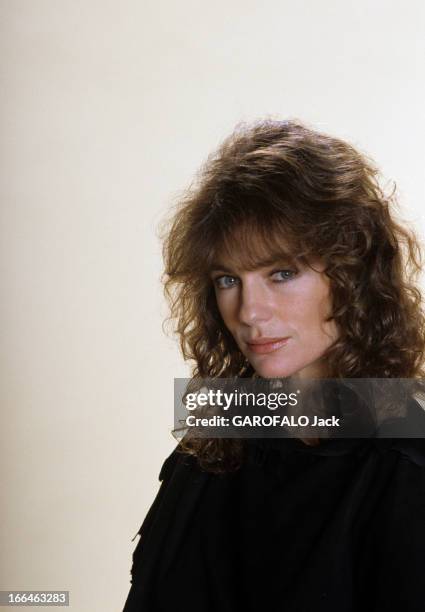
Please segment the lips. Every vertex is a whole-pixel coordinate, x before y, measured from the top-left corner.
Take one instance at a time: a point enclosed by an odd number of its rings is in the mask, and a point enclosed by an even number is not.
[[[250,350],[258,354],[263,354],[271,352],[277,350],[283,346],[289,341],[289,337],[283,338],[270,338],[259,340],[260,341],[246,342]]]

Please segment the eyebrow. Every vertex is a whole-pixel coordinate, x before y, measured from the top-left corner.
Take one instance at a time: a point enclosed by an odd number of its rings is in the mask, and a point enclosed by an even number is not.
[[[228,268],[218,263],[215,263],[210,266],[209,271],[210,273],[219,271],[223,271],[229,273],[233,271]]]
[[[296,265],[289,257],[281,256],[281,257],[270,259],[264,262],[260,262],[256,265],[254,269],[258,269],[264,267],[271,267],[275,265]],[[213,262],[209,268],[210,273],[221,271],[228,273],[232,273],[234,271],[219,262]]]

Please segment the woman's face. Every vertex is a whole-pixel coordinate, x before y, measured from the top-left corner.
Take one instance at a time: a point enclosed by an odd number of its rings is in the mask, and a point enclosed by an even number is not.
[[[211,273],[218,307],[225,325],[232,335],[241,351],[247,358],[257,373],[264,378],[275,378],[291,376],[303,378],[318,378],[327,376],[323,354],[338,336],[335,321],[325,322],[326,317],[331,314],[331,299],[329,279],[323,272],[323,265],[319,262],[311,262],[315,269],[297,264],[297,268],[281,262],[274,265],[247,271],[234,269],[229,261],[220,258]]]

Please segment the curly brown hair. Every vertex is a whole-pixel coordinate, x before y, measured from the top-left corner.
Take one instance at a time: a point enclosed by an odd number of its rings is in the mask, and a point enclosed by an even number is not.
[[[326,264],[324,272],[330,279],[333,307],[332,316],[342,333],[326,353],[330,375],[334,378],[422,378],[424,373],[425,319],[417,277],[422,268],[422,247],[415,233],[405,220],[396,219],[397,200],[393,192],[387,196],[379,184],[379,170],[370,158],[345,141],[318,131],[296,119],[280,121],[266,119],[250,123],[240,123],[201,167],[190,187],[181,195],[160,228],[165,268],[162,279],[171,314],[164,323],[172,323],[184,358],[193,362],[192,377],[252,377],[255,372],[226,328],[219,312],[209,273],[217,254],[225,252],[243,269],[252,269],[283,257],[306,264],[319,257]],[[181,443],[182,450],[196,455],[204,469],[222,471],[237,468],[241,463],[242,443],[236,440],[198,439]]]

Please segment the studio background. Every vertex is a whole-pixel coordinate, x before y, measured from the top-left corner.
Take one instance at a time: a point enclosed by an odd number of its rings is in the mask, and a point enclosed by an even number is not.
[[[157,491],[160,465],[172,449],[173,378],[189,376],[189,365],[183,362],[175,339],[165,337],[161,325],[167,313],[159,278],[163,267],[156,227],[207,156],[240,120],[295,117],[351,142],[375,159],[387,180],[395,180],[403,213],[423,239],[425,103],[425,5],[420,1],[306,1],[302,2],[237,0],[209,2],[61,0],[1,0],[1,16],[1,280],[1,478],[2,504],[0,589],[70,590],[70,609],[80,612],[115,612],[121,609],[129,589],[131,556],[138,539],[132,541]]]

